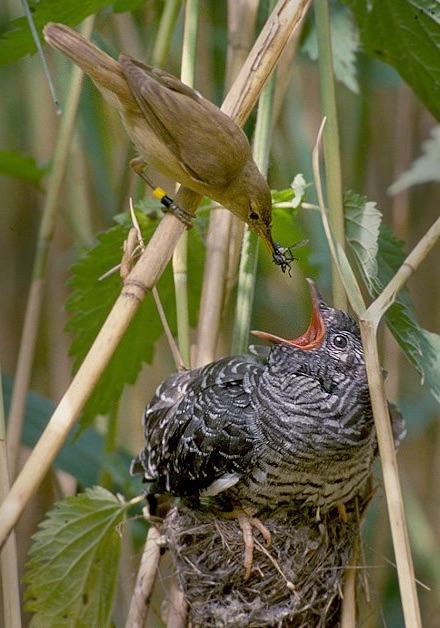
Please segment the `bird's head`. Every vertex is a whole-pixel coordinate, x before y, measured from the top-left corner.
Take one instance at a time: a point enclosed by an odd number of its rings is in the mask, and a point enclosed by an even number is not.
[[[242,171],[238,188],[241,190],[240,198],[234,197],[235,213],[248,224],[251,229],[257,233],[270,253],[275,264],[280,265],[283,271],[290,270],[291,262],[295,260],[288,247],[282,247],[272,239],[272,200],[269,188],[265,179],[258,169],[254,161],[250,159]]]
[[[294,349],[295,362],[307,373],[321,377],[323,372],[329,373],[333,371],[335,381],[341,381],[347,376],[357,377],[366,382],[364,353],[358,324],[349,314],[328,306],[322,298],[313,281],[308,280],[312,297],[312,311],[310,323],[305,333],[294,339],[286,339],[270,333],[258,331],[252,331],[253,335],[272,343],[288,354],[293,354],[289,349]]]

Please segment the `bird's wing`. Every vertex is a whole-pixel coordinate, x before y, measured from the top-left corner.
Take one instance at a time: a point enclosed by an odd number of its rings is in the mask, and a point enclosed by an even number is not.
[[[159,492],[170,492],[176,495],[197,495],[215,485],[215,493],[220,492],[238,480],[246,473],[254,455],[252,438],[248,427],[253,415],[249,400],[248,379],[257,377],[262,368],[261,362],[251,356],[242,356],[238,358],[226,358],[196,371],[183,374],[187,378],[182,382],[177,375],[165,382],[147,407],[145,414],[145,427],[146,447],[139,457],[146,479],[153,482],[152,490]],[[173,390],[176,385],[181,389],[175,396]]]
[[[145,427],[146,447],[133,459],[130,470],[131,475],[144,474],[147,479],[155,480],[156,470],[154,461],[156,456],[155,451],[160,452],[162,447],[163,439],[161,435],[174,415],[192,382],[196,377],[199,370],[186,370],[179,373],[172,375],[159,385],[144,412],[143,420]]]
[[[251,156],[249,144],[244,134],[230,118],[209,101],[172,75],[144,64],[128,56],[122,55],[120,61],[125,76],[139,106],[152,129],[167,145],[170,151],[174,154],[190,177],[204,184],[216,187],[226,187],[237,175],[237,171],[243,167]]]

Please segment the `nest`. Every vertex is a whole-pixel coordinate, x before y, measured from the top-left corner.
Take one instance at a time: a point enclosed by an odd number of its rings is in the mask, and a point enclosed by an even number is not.
[[[317,522],[316,509],[298,508],[297,512],[276,511],[261,519],[272,535],[272,545],[267,548],[259,532],[254,530],[255,545],[252,572],[248,581],[244,580],[244,545],[242,533],[237,521],[200,507],[196,509],[181,504],[170,511],[164,523],[164,530],[177,575],[188,605],[188,624],[192,627],[222,626],[256,627],[263,626],[330,627],[339,625],[342,588],[345,568],[349,562],[359,534],[359,519],[356,515],[356,503],[347,508],[347,522],[343,522],[337,511],[326,514]]]

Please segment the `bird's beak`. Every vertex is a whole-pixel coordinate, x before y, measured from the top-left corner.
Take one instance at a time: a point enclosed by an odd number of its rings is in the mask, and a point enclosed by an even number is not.
[[[254,231],[256,231],[264,243],[270,254],[275,258],[277,254],[277,248],[273,240],[271,233],[270,228],[265,228],[259,225],[253,225],[252,227]]]
[[[272,237],[270,227],[262,227],[258,225],[252,226],[252,227],[261,238],[272,257],[274,263],[281,267],[282,271],[286,273],[286,269],[290,273],[291,263],[296,259],[292,254],[290,249],[294,247],[282,247],[276,242],[274,242]]]
[[[304,350],[309,350],[314,349],[320,346],[325,336],[326,330],[325,326],[319,306],[319,295],[313,280],[307,279],[311,291],[312,301],[312,311],[310,323],[305,333],[294,339],[287,339],[266,332],[258,331],[250,332],[261,339],[277,344],[284,344],[291,345]]]

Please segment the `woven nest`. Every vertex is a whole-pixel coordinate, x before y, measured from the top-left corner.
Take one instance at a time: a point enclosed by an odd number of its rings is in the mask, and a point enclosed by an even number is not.
[[[317,522],[315,510],[302,508],[295,512],[275,512],[261,519],[272,535],[272,545],[267,548],[259,532],[254,530],[255,545],[252,572],[248,581],[244,580],[244,545],[242,533],[237,521],[208,510],[190,508],[183,504],[173,508],[164,522],[164,530],[177,574],[188,605],[188,625],[193,627],[222,626],[256,627],[261,626],[330,627],[339,625],[339,620],[344,572],[359,534],[359,525],[354,502],[347,509],[348,521],[344,523],[337,511],[326,514]]]

